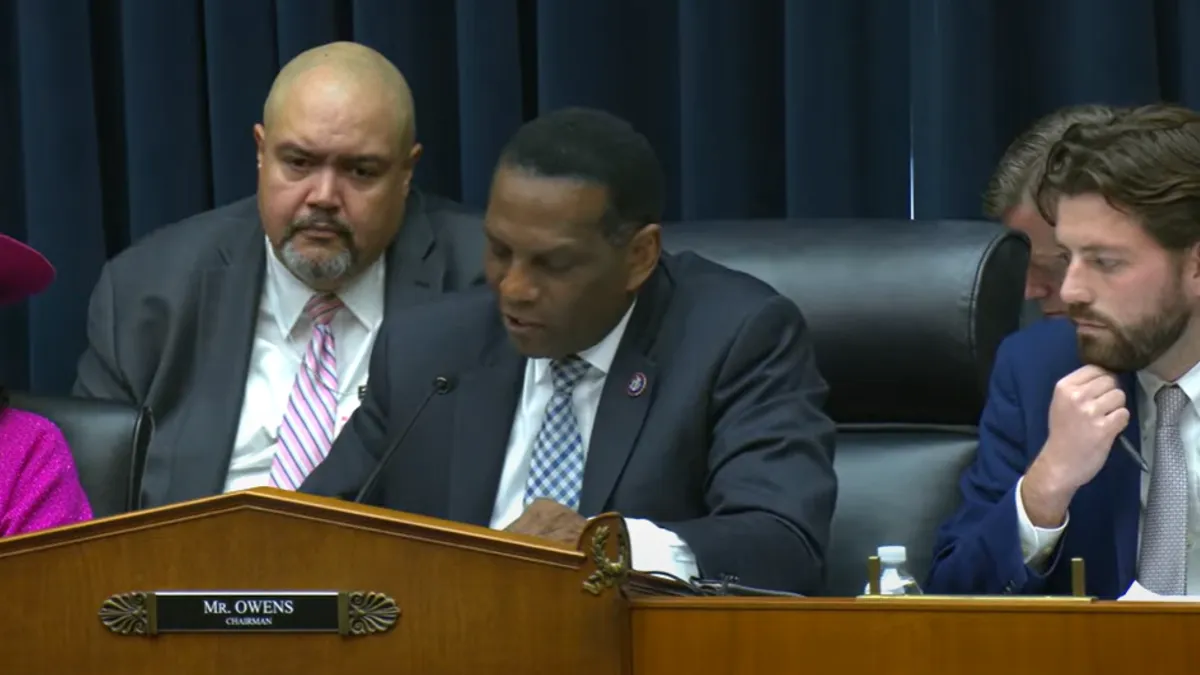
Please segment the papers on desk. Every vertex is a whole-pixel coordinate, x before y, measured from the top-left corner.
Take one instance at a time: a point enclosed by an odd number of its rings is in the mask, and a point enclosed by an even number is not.
[[[1160,595],[1149,590],[1144,587],[1135,580],[1127,592],[1117,600],[1120,601],[1151,602],[1200,602],[1200,597],[1186,596],[1168,596]]]

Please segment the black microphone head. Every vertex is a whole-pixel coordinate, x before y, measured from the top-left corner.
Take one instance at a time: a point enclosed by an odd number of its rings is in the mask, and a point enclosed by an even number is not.
[[[435,396],[449,392],[454,386],[453,377],[439,376],[433,379],[430,390],[400,433],[389,444],[358,492],[354,500],[355,503],[366,503],[366,499],[372,495],[373,491],[381,477],[384,469],[393,455],[402,444],[416,423],[422,413]]]
[[[437,376],[433,382],[433,389],[439,394],[445,394],[450,392],[454,387],[454,382],[453,378],[444,376]]]

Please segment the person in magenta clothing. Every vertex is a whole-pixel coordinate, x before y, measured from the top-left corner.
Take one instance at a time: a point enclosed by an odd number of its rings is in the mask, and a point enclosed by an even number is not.
[[[50,421],[42,417],[9,407],[5,389],[0,385],[0,538],[58,527],[90,519],[92,512],[79,480],[70,450],[60,430]],[[0,306],[18,302],[45,289],[54,278],[54,269],[42,255],[16,240],[0,234]]]

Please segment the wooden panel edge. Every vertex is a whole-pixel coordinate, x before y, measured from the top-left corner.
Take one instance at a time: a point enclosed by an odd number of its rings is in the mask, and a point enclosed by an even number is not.
[[[1059,613],[1093,612],[1138,614],[1143,613],[1200,613],[1200,602],[1134,602],[1097,600],[1086,603],[1066,596],[1032,602],[1016,598],[989,598],[985,600],[964,598],[951,601],[942,601],[934,598],[924,601],[917,599],[901,602],[863,602],[855,598],[756,598],[734,597],[637,597],[630,600],[631,611],[795,611],[869,612],[883,610],[891,612],[983,612],[1012,613],[1016,612]]]
[[[226,494],[69,525],[64,527],[0,539],[0,559],[109,537],[167,527],[177,523],[247,511],[269,513],[372,532],[568,568],[579,568],[585,563],[585,555],[562,544],[522,535],[328,498],[282,491],[272,488],[256,489]]]

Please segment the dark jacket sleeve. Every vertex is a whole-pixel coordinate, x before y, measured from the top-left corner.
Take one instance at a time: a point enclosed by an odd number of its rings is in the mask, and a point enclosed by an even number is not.
[[[706,499],[710,515],[685,522],[656,523],[680,536],[694,552],[702,576],[710,578],[730,574],[749,586],[814,594],[823,588],[825,559],[838,486],[833,468],[835,426],[823,410],[828,389],[817,367],[812,343],[800,310],[786,298],[774,297],[742,325],[720,369],[711,396],[711,432]]]
[[[370,362],[366,397],[338,435],[325,459],[313,470],[300,487],[301,492],[318,495],[353,499],[361,488],[385,451],[390,432],[388,413],[389,399],[388,348],[390,333],[386,320],[373,346]],[[370,503],[378,503],[378,500],[366,499]]]
[[[88,345],[77,366],[77,378],[72,389],[72,395],[80,397],[138,403],[119,362],[116,340],[117,310],[116,296],[109,266],[105,266],[89,300],[87,332]]]
[[[1060,556],[1062,539],[1043,575],[1026,566],[1020,544],[1016,505],[1016,484],[1026,470],[1030,458],[1039,450],[1024,447],[1026,438],[1021,403],[1018,396],[1011,343],[1005,342],[998,352],[979,429],[979,444],[976,459],[961,478],[962,503],[959,509],[939,530],[935,543],[934,558],[926,585],[926,592],[942,594],[1014,594],[1043,592],[1047,575],[1052,574]]]

